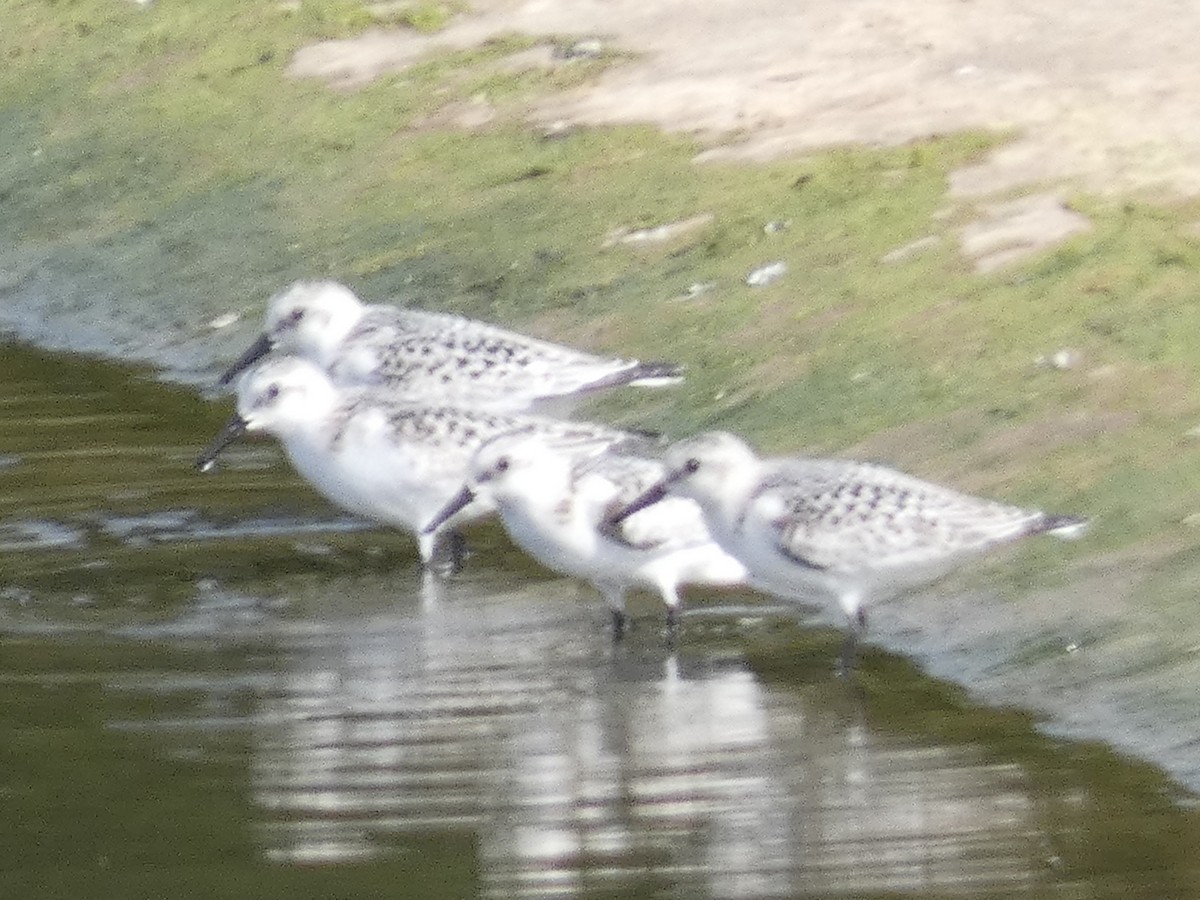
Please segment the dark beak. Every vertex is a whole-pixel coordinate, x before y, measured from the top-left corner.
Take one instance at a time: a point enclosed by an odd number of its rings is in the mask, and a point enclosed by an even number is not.
[[[431,534],[435,532],[451,518],[474,500],[476,495],[469,486],[465,486],[455,495],[446,504],[422,529],[422,534]]]
[[[608,517],[606,523],[610,528],[615,528],[632,515],[660,501],[665,498],[672,483],[679,477],[668,475],[666,478],[652,486],[623,508]]]
[[[234,414],[215,438],[196,459],[195,466],[200,472],[208,472],[213,466],[216,458],[224,448],[241,436],[247,429],[247,422],[239,414]]]
[[[219,386],[226,386],[239,374],[273,349],[271,340],[265,332],[246,351],[218,380]]]

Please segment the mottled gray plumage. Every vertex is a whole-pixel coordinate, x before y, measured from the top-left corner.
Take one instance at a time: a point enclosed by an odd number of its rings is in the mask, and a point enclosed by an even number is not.
[[[224,375],[224,381],[272,348],[316,361],[340,385],[384,387],[403,395],[520,410],[544,399],[570,397],[621,385],[658,385],[678,381],[681,373],[676,365],[602,357],[533,338],[496,326],[450,314],[362,304],[352,292],[336,282],[299,282],[270,302],[264,336]]]
[[[912,565],[919,566],[941,558],[988,547],[1010,539],[1051,529],[1056,519],[1044,513],[977,498],[877,465],[845,460],[801,459],[777,462],[752,494],[748,510],[760,496],[774,495],[784,508],[775,521],[779,550],[800,564],[828,572],[852,573]]]
[[[297,471],[328,499],[349,510],[417,534],[466,480],[468,464],[476,450],[485,442],[501,434],[514,432],[550,436],[584,455],[640,438],[609,426],[415,401],[373,388],[340,389],[313,363],[292,357],[272,358],[244,375],[238,384],[238,416],[244,430],[264,430],[279,438]],[[461,512],[446,528],[489,514],[491,506],[479,501]],[[422,559],[428,562],[432,556],[437,534],[420,534]],[[205,454],[204,462],[211,462],[223,443]]]
[[[616,523],[670,494],[694,499],[701,506],[711,535],[725,550],[745,564],[754,583],[786,599],[809,601],[834,596],[851,622],[852,635],[863,626],[865,602],[941,575],[967,556],[1025,536],[1042,533],[1074,538],[1086,528],[1086,521],[977,498],[877,465],[845,460],[793,458],[759,459],[745,442],[731,434],[716,432],[688,438],[672,446],[665,456],[667,474],[614,517]]]

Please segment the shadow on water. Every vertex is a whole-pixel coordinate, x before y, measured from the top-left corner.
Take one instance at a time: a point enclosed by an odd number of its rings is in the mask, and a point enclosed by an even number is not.
[[[532,568],[486,528],[465,575],[444,583],[422,577],[406,537],[364,528],[303,490],[270,447],[247,444],[217,477],[191,471],[191,456],[221,423],[226,410],[119,369],[9,348],[0,383],[0,430],[0,896],[9,897],[392,897],[1185,896],[1200,892],[1195,854],[1200,828],[1193,804],[1154,769],[1122,760],[1103,747],[1047,739],[1026,714],[975,708],[966,697],[889,654],[868,652],[857,685],[831,678],[836,633],[800,629],[734,596],[726,605],[697,599],[678,648],[668,650],[657,628],[661,611],[644,603],[631,638],[615,646],[605,632],[602,605],[585,591]]]

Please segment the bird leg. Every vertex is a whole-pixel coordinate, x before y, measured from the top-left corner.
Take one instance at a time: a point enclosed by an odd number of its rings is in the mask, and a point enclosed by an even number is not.
[[[668,646],[674,647],[678,637],[680,628],[680,611],[677,605],[671,605],[667,607],[666,620],[666,636]]]
[[[427,564],[428,568],[440,575],[445,576],[456,574],[461,571],[468,553],[466,542],[461,533],[453,530],[437,536],[434,546]]]
[[[612,608],[612,617],[613,639],[616,643],[624,638],[628,626],[627,615],[623,610]]]
[[[852,615],[848,623],[839,662],[838,675],[844,678],[852,677],[857,664],[857,647],[859,639],[866,629],[867,625],[867,618],[865,609],[859,606]]]

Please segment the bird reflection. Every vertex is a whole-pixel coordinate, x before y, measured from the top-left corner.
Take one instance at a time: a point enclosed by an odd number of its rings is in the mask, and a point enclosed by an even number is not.
[[[331,582],[321,588],[331,597],[352,594],[375,614],[325,622],[299,637],[256,719],[253,779],[265,851],[277,861],[334,862],[390,852],[381,835],[455,826],[473,831],[488,890],[503,896],[569,896],[636,883],[651,867],[683,885],[722,897],[784,896],[803,891],[930,890],[963,884],[1011,888],[1039,875],[1030,868],[1037,840],[1024,772],[1019,767],[985,761],[971,749],[915,743],[870,729],[845,687],[824,677],[810,685],[765,685],[734,651],[700,647],[671,652],[650,636],[616,645],[598,640],[586,607],[558,595],[571,589],[559,580],[509,589],[478,575],[472,580],[412,586],[410,602],[397,602],[395,580]]]

